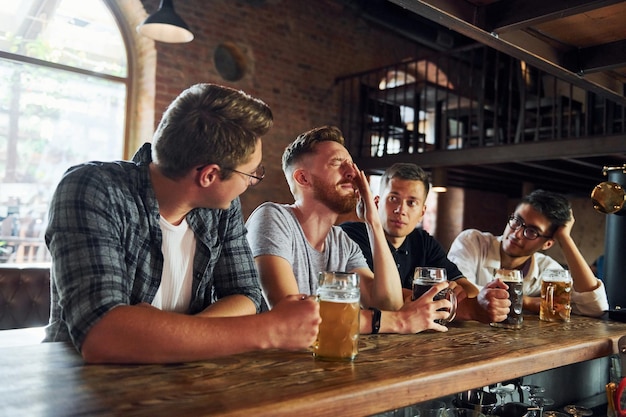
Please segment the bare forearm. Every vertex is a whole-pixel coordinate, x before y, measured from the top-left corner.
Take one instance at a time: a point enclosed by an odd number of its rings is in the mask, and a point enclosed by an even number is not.
[[[379,333],[406,333],[405,329],[406,327],[402,321],[392,312],[388,311],[381,311],[381,316]],[[373,311],[369,310],[361,310],[360,325],[360,334],[371,334],[372,332]],[[408,333],[416,333],[426,328],[422,329],[416,329],[415,331],[411,331]]]
[[[396,310],[402,307],[403,303],[403,299],[402,284],[396,264],[392,254],[390,250],[381,225],[379,224],[371,225],[367,225],[372,251],[374,270],[374,281],[372,287],[371,301],[374,306],[382,309],[391,310]]]
[[[396,334],[413,334],[421,332],[428,329],[434,329],[439,331],[446,330],[444,326],[435,325],[430,316],[416,311],[411,312],[407,311],[386,311],[384,309],[381,313],[379,333]],[[373,312],[369,310],[362,310],[360,320],[360,330],[361,334],[371,334],[372,330]]]
[[[523,299],[523,310],[535,313],[539,313],[541,300],[540,297],[534,297],[524,296]]]
[[[477,298],[474,297],[470,298],[466,298],[459,303],[457,309],[456,320],[475,320],[483,323],[487,323],[491,322],[490,318],[486,310],[483,309],[479,304]]]
[[[592,291],[598,288],[600,284],[586,261],[582,255],[571,237],[567,236],[559,240],[559,244],[563,253],[572,277],[574,289],[578,292],[585,292]]]
[[[461,287],[462,287],[466,294],[467,298],[472,298],[477,297],[480,290],[471,282],[465,277],[461,277],[454,281],[455,282]]]
[[[107,313],[89,332],[82,347],[82,355],[86,362],[95,363],[164,363],[193,361],[270,347],[269,338],[262,333],[268,329],[261,316],[251,316],[220,318],[210,318],[165,312],[158,309],[135,306],[120,306]]]
[[[255,314],[256,312],[256,308],[253,302],[247,297],[243,295],[232,295],[219,300],[212,304],[198,315],[205,317],[228,317]]]

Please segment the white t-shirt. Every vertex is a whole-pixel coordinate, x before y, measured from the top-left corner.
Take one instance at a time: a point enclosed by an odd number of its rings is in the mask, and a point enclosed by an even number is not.
[[[161,282],[154,299],[151,304],[159,309],[184,313],[188,311],[191,296],[193,276],[193,262],[196,243],[194,234],[185,220],[175,227],[160,216],[160,224],[163,238],[162,243],[162,250],[164,261]]]

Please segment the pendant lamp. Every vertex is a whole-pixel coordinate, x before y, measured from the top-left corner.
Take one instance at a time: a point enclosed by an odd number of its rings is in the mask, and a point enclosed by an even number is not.
[[[158,41],[169,43],[186,43],[193,40],[194,36],[187,25],[175,11],[172,0],[161,0],[159,8],[156,12],[146,18],[137,28],[138,33]]]

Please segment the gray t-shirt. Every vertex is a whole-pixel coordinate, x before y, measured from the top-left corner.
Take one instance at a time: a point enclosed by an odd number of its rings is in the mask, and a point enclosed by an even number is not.
[[[314,249],[307,240],[298,221],[289,205],[282,205],[274,203],[263,203],[250,215],[246,224],[248,231],[248,240],[254,257],[262,255],[272,255],[279,256],[287,260],[292,266],[300,292],[312,295],[316,294],[318,283],[318,271],[350,271],[360,268],[368,268],[367,263],[358,245],[338,226],[333,226],[326,238],[324,251],[320,252]]]

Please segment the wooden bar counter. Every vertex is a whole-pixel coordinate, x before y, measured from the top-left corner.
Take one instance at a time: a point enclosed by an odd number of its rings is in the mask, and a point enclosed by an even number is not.
[[[72,346],[62,343],[0,348],[0,414],[37,416],[110,415],[135,416],[299,416],[363,416],[574,363],[610,355],[616,352],[617,340],[626,333],[626,323],[573,316],[570,323],[541,323],[536,316],[525,316],[524,328],[520,330],[497,329],[476,322],[452,323],[448,333],[425,332],[415,335],[374,335],[361,337],[359,356],[354,363],[316,362],[308,351],[296,352],[271,351],[237,355],[208,361],[168,365],[85,365]]]

